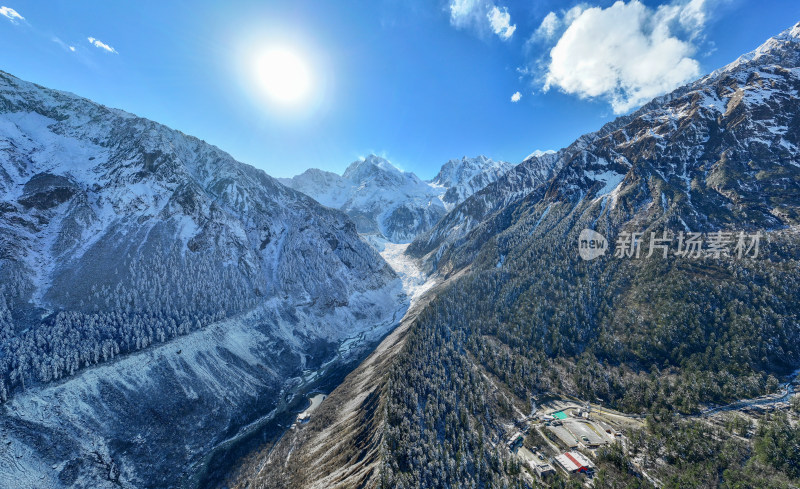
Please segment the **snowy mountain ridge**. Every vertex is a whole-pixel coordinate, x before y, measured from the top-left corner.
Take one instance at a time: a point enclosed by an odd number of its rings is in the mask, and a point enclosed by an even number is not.
[[[458,203],[495,180],[513,167],[506,162],[496,162],[484,156],[448,161],[432,181],[423,181],[413,173],[401,171],[384,158],[374,155],[352,162],[341,176],[315,168],[289,179],[280,179],[281,183],[309,195],[324,205],[342,210],[352,218],[360,233],[371,235],[396,243],[406,243],[432,226]]]
[[[407,249],[414,257],[427,257],[427,263],[433,268],[454,249],[466,244],[474,250],[508,225],[517,204],[541,202],[543,213],[529,224],[541,222],[550,202],[561,201],[590,205],[601,214],[598,219],[624,222],[635,216],[663,213],[677,230],[712,231],[737,223],[748,228],[774,229],[794,225],[800,217],[796,208],[787,201],[787,195],[797,195],[800,139],[796,117],[800,78],[800,23],[763,43],[760,47],[710,74],[651,101],[629,115],[623,116],[584,136],[555,153],[536,153],[492,184],[464,201],[429,231],[419,236]],[[469,262],[470,253],[466,253],[461,264]]]

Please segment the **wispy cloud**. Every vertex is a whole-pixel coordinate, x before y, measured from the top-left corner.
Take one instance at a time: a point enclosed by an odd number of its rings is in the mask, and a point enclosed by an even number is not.
[[[561,16],[555,12],[551,12],[547,14],[540,25],[534,33],[531,39],[532,41],[537,39],[542,40],[549,40],[555,38],[556,35],[561,33],[579,17],[586,7],[585,5],[578,5],[562,12]]]
[[[533,35],[540,37],[544,39],[549,39],[553,38],[560,23],[559,16],[554,12],[549,12],[545,17]]]
[[[450,23],[458,29],[472,29],[480,35],[493,33],[504,40],[510,39],[516,30],[516,25],[511,23],[511,17],[507,7],[500,7],[490,0],[450,0],[449,6],[450,14]]]
[[[62,47],[65,51],[75,52],[76,48],[72,45],[67,44],[58,37],[54,36],[53,38],[52,36],[52,41]]]
[[[8,20],[14,24],[18,24],[21,22],[32,28],[31,32],[36,35],[42,37],[50,37],[51,40],[60,46],[65,50],[71,52],[76,52],[75,46],[66,43],[57,36],[52,36],[30,25],[24,17],[12,8],[4,6],[0,6],[0,16],[6,17]],[[97,46],[110,51],[116,53],[114,49],[107,45],[98,41],[92,37],[88,40]],[[96,40],[99,44],[94,43]]]
[[[88,42],[98,48],[102,49],[110,53],[118,54],[118,52],[112,47],[93,37],[88,37]]]
[[[678,0],[652,9],[635,0],[626,3],[620,0],[609,7],[578,7],[559,14],[552,12],[547,15],[534,35],[541,42],[555,43],[544,63],[545,71],[543,87],[545,91],[555,88],[582,98],[602,98],[609,101],[615,113],[624,113],[661,94],[665,93],[698,76],[700,72],[699,62],[694,59],[707,20],[708,0]]]
[[[20,21],[24,21],[26,19],[15,10],[9,7],[3,6],[0,9],[0,15],[4,16],[13,23],[16,24]]]
[[[512,103],[516,103],[520,101],[522,97],[522,94],[518,91],[513,94],[512,95],[510,99]]]

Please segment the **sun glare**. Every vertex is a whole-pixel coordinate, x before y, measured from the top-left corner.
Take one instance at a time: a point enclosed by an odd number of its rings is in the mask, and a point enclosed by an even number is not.
[[[258,53],[254,61],[254,67],[256,79],[259,85],[273,101],[282,104],[296,104],[305,100],[311,91],[312,79],[310,70],[305,60],[295,52],[290,49],[279,47],[274,47]]]

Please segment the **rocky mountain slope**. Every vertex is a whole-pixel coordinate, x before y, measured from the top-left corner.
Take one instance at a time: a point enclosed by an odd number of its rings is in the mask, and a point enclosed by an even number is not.
[[[337,447],[339,457],[314,473],[343,487],[436,487],[522,487],[521,469],[501,446],[511,422],[528,409],[530,397],[564,394],[634,413],[648,413],[649,434],[668,431],[676,415],[696,413],[704,406],[764,394],[800,365],[797,345],[800,340],[800,230],[800,23],[725,68],[655,100],[552,155],[536,155],[465,201],[408,247],[448,281],[409,325],[401,349],[370,383],[379,396],[357,407],[344,403],[330,407],[326,424],[358,419],[351,446]],[[691,470],[664,470],[668,487],[727,487],[761,473],[753,487],[785,487],[797,484],[783,460],[797,460],[792,451],[758,459],[744,444],[734,455],[707,449],[706,440],[686,436],[673,445],[655,437],[647,440],[650,457],[666,467],[690,453]],[[283,439],[255,473],[251,471],[247,487],[272,487],[265,475],[279,471],[298,487],[314,487],[315,482],[302,479],[304,434]],[[606,473],[595,481],[597,487],[647,487],[624,454],[597,461]],[[610,246],[607,253],[588,262],[579,256],[579,236],[585,228],[604,234]],[[739,233],[761,236],[759,252],[736,253]],[[642,233],[641,255],[625,255],[626,233]],[[683,249],[689,232],[697,232],[704,245],[697,257]],[[668,253],[648,255],[651,237],[666,239]],[[727,253],[716,253],[710,243],[727,235]],[[366,479],[363,460],[375,468]]]
[[[309,195],[324,205],[342,210],[347,213],[356,224],[359,232],[397,243],[408,243],[421,233],[431,228],[446,212],[481,188],[494,181],[513,166],[504,162],[496,162],[483,156],[448,161],[431,182],[425,182],[412,173],[400,171],[385,159],[371,154],[367,158],[351,163],[342,176],[316,169],[311,169],[290,179],[280,179],[283,184]]]
[[[0,400],[0,487],[193,487],[218,449],[259,428],[291,405],[295,393],[329,370],[353,360],[396,325],[407,305],[399,279],[341,212],[323,206],[206,143],[150,121],[66,93],[40,87],[0,72]]]
[[[796,102],[795,67],[797,55],[792,48],[796,43],[796,32],[789,30],[733,63],[693,83],[654,100],[634,113],[611,122],[596,132],[583,136],[567,147],[555,153],[533,155],[502,178],[466,201],[409,247],[409,253],[417,257],[428,256],[430,263],[436,263],[449,247],[463,243],[467,234],[493,213],[524,197],[534,201],[557,196],[569,200],[604,197],[601,202],[611,202],[610,210],[615,209],[622,190],[638,184],[645,198],[673,206],[671,214],[684,220],[680,226],[703,231],[742,219],[766,227],[797,223],[798,215],[789,207],[780,204],[787,194],[795,196],[797,136],[789,115]],[[709,204],[700,209],[691,202],[694,192],[702,192]],[[643,188],[663,181],[663,194]],[[485,230],[486,237],[496,234],[496,229]]]
[[[443,165],[438,173],[430,183],[436,186],[447,189],[445,193],[441,198],[449,211],[456,205],[460,203],[473,194],[495,181],[514,167],[506,162],[496,162],[482,155],[474,158],[463,157],[459,160],[455,159],[450,160]]]
[[[419,258],[434,252],[433,259],[427,262],[435,267],[437,259],[447,246],[461,242],[480,222],[500,209],[522,198],[535,188],[552,177],[562,162],[561,152],[538,152],[531,155],[524,161],[505,173],[496,180],[491,182],[457,205],[433,227],[415,238],[408,248],[408,253],[412,256]]]

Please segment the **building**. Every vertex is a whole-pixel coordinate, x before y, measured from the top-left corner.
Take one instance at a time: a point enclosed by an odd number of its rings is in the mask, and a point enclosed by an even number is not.
[[[507,444],[510,451],[515,451],[523,445],[524,439],[524,435],[520,432],[516,432],[508,439]]]
[[[538,476],[542,478],[546,477],[555,473],[555,469],[548,463],[544,462],[539,462],[537,463],[535,462],[530,464],[533,468],[535,472]]]
[[[579,473],[592,474],[594,470],[594,464],[586,457],[579,452],[569,451],[555,458],[556,462],[566,471],[571,474]]]

